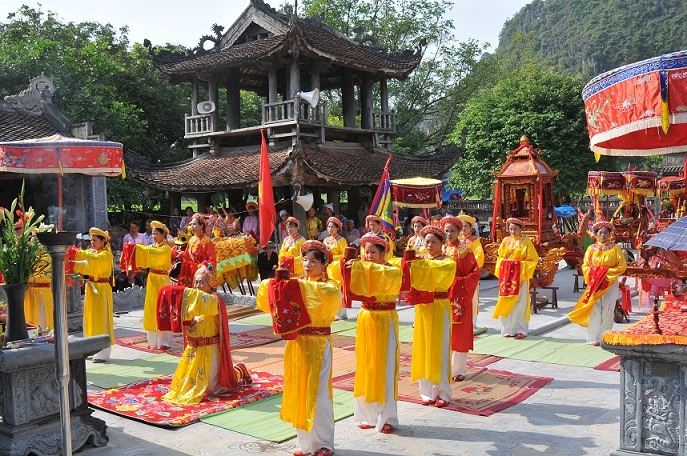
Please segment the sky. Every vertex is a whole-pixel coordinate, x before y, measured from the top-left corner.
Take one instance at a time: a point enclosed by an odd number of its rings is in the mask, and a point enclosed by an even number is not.
[[[41,10],[54,12],[62,22],[78,22],[91,21],[110,24],[117,28],[129,26],[128,38],[131,43],[142,43],[145,38],[150,39],[153,45],[178,44],[191,48],[196,46],[201,35],[212,34],[211,27],[214,23],[224,26],[226,31],[249,4],[249,0],[204,0],[200,1],[176,0],[0,0],[0,22],[7,22],[7,15],[18,10],[22,5],[26,5]],[[474,39],[491,45],[488,51],[492,51],[498,46],[498,35],[505,21],[511,17],[532,0],[455,0],[453,9],[448,12],[448,19],[452,20],[455,26],[454,35],[460,41]],[[267,0],[266,2],[277,9],[285,0]],[[292,4],[294,0],[286,0]]]

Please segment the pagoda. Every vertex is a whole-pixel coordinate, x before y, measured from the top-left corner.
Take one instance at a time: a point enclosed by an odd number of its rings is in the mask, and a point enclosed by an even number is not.
[[[213,36],[204,36],[197,47],[183,55],[159,52],[150,46],[153,63],[171,84],[190,83],[190,113],[185,118],[185,138],[190,141],[193,158],[180,162],[162,165],[148,163],[143,157],[130,154],[126,157],[128,175],[154,189],[169,192],[171,207],[179,207],[181,194],[194,194],[199,200],[199,205],[207,203],[212,192],[228,192],[230,200],[238,201],[257,188],[262,130],[266,136],[273,186],[287,198],[300,189],[310,188],[318,201],[324,192],[339,214],[339,191],[347,190],[349,206],[358,207],[361,187],[378,184],[396,132],[396,114],[389,106],[388,80],[406,80],[422,59],[422,42],[415,49],[393,53],[376,45],[375,38],[361,34],[351,39],[326,25],[319,16],[299,18],[295,12],[279,13],[261,0],[251,0],[250,4],[227,31],[215,24]],[[392,178],[439,177],[446,173],[459,157],[462,147],[447,146],[429,156],[419,157],[393,154],[389,169]],[[255,122],[241,118],[241,91],[255,93],[263,99]],[[334,92],[340,97],[341,113],[340,122],[333,122],[325,94]]]

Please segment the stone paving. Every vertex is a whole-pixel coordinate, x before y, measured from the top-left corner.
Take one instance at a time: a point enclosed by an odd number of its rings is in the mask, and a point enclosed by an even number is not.
[[[376,433],[372,430],[359,430],[352,417],[336,422],[335,454],[341,456],[368,455],[561,455],[607,455],[619,447],[619,373],[588,368],[502,359],[488,367],[523,374],[550,377],[554,380],[524,401],[489,417],[476,416],[404,402],[398,404],[400,426],[390,435]],[[105,448],[85,447],[81,455],[240,455],[267,454],[288,456],[299,447],[296,439],[277,444],[202,423],[171,430],[148,425],[97,410],[94,415],[107,422],[110,442]],[[568,323],[565,314],[572,309],[581,293],[573,293],[573,270],[566,267],[557,273],[554,285],[558,287],[558,310],[547,306],[531,316],[529,333],[558,338],[586,340],[586,329]],[[493,279],[481,281],[481,302],[477,325],[495,331],[501,327],[491,316],[496,300],[497,282]],[[122,337],[141,330],[142,311],[137,310],[115,318],[116,336]],[[138,358],[147,353],[114,345],[112,360]],[[399,310],[400,321],[412,321],[414,314],[412,307],[404,307]],[[231,322],[231,331],[246,331],[256,327]],[[635,299],[635,313],[631,315],[631,323],[645,315],[647,308],[638,313]]]

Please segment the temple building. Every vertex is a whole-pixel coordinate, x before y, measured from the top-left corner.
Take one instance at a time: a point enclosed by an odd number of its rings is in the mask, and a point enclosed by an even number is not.
[[[190,83],[190,114],[185,117],[185,137],[191,144],[194,158],[171,164],[150,164],[145,158],[131,154],[126,155],[128,176],[154,189],[169,192],[171,208],[180,206],[181,194],[197,196],[200,208],[205,206],[214,192],[227,192],[235,205],[257,189],[262,129],[266,138],[274,188],[280,196],[287,198],[297,191],[313,191],[316,202],[324,192],[337,213],[345,212],[339,201],[340,191],[347,191],[349,207],[358,207],[361,186],[377,185],[389,153],[393,155],[389,168],[392,179],[420,176],[436,178],[445,174],[458,158],[462,150],[459,146],[445,147],[431,155],[420,157],[393,154],[390,149],[396,130],[396,114],[389,106],[388,80],[404,81],[420,62],[422,47],[394,54],[375,45],[375,40],[368,36],[347,37],[323,23],[320,17],[299,18],[295,13],[281,14],[260,0],[252,0],[248,7],[224,34],[222,27],[214,26],[215,35],[203,37],[198,47],[183,55],[151,51],[153,62],[171,84]],[[253,123],[241,118],[241,91],[254,93],[262,98],[261,112]],[[340,103],[340,115],[335,118],[329,113],[330,99]],[[299,218],[304,218],[297,205],[294,210]],[[214,47],[205,49],[210,42]]]

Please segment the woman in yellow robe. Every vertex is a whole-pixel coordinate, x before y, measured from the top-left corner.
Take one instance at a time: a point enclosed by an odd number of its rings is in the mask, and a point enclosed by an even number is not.
[[[291,263],[294,269],[287,267],[294,277],[301,277],[303,274],[303,264],[300,249],[303,244],[306,240],[298,231],[301,223],[294,217],[288,217],[286,224],[289,235],[284,239],[278,255],[280,267],[286,267],[285,262]]]
[[[452,307],[448,297],[448,291],[454,281],[456,265],[453,259],[444,255],[442,250],[446,235],[439,227],[427,226],[421,232],[425,240],[425,254],[422,259],[412,261],[410,268],[410,278],[412,289],[433,294],[430,302],[415,305],[415,316],[412,353],[411,380],[419,382],[419,390],[423,405],[433,405],[440,408],[447,406],[452,397],[450,385],[451,363],[451,337]]]
[[[463,222],[463,227],[459,236],[460,243],[468,246],[472,252],[479,268],[483,268],[485,257],[484,252],[480,238],[474,234],[474,228],[476,224],[476,220],[472,217],[466,214],[460,214],[457,218]],[[479,310],[479,290],[480,286],[478,281],[477,287],[474,292],[472,298],[472,307],[473,329],[478,328],[476,323]]]
[[[506,221],[510,235],[504,238],[498,250],[498,256],[495,268],[495,274],[499,279],[499,296],[492,318],[500,318],[502,326],[501,334],[505,337],[515,337],[520,340],[527,336],[530,313],[530,304],[529,281],[533,276],[539,257],[534,245],[528,237],[522,234],[524,222],[516,218],[510,218]],[[508,271],[519,271],[516,278]]]
[[[302,244],[301,251],[305,278],[298,281],[300,290],[310,321],[310,325],[298,331],[297,338],[287,341],[284,356],[284,389],[280,417],[283,421],[292,423],[296,430],[301,449],[293,455],[311,454],[321,456],[331,455],[334,448],[334,433],[332,375],[332,349],[330,333],[330,326],[340,307],[341,297],[338,284],[323,277],[327,262],[332,259],[324,244],[318,241],[310,240]],[[261,282],[257,296],[257,308],[265,312],[271,312],[268,296],[268,288],[270,280]]]
[[[43,254],[43,260],[48,263],[48,268],[43,274],[36,274],[30,277],[24,303],[24,308],[26,321],[30,322],[44,329],[49,328],[54,329],[54,308],[52,291],[51,286],[51,258],[47,252]]]
[[[351,268],[350,292],[363,299],[357,319],[355,352],[356,356],[356,371],[354,387],[354,419],[358,422],[361,429],[375,428],[377,432],[389,434],[399,425],[397,408],[398,394],[399,348],[399,322],[396,307],[396,301],[401,286],[402,274],[401,269],[384,262],[384,258],[389,245],[383,238],[369,233],[360,238],[364,261],[353,260],[346,266]]]
[[[88,281],[85,285],[85,292],[83,312],[84,317],[83,332],[85,337],[105,334],[109,335],[111,343],[114,344],[112,279],[114,266],[114,258],[109,248],[110,237],[107,231],[94,227],[89,230],[92,248],[88,250],[79,250],[76,256],[74,271],[83,275],[89,275]],[[94,355],[92,359],[94,363],[105,362],[110,358],[111,347],[107,347]]]
[[[605,221],[600,221],[593,226],[598,241],[587,249],[581,268],[583,272],[587,288],[573,310],[567,316],[572,322],[588,328],[587,343],[598,346],[604,333],[612,328],[614,322],[613,318],[615,306],[619,291],[617,278],[625,272],[627,265],[622,250],[614,243],[610,241],[610,235],[612,228],[612,224]]]
[[[149,348],[166,350],[171,346],[172,333],[168,331],[159,332],[157,326],[157,300],[159,291],[163,286],[172,284],[168,272],[171,266],[171,248],[166,238],[170,230],[162,223],[158,221],[152,221],[153,244],[149,245],[136,244],[134,248],[135,261],[136,267],[151,268],[147,279],[143,318],[143,328],[146,332]]]
[[[341,261],[344,256],[345,250],[348,246],[347,240],[339,234],[343,226],[342,222],[336,217],[330,217],[327,221],[327,229],[330,235],[322,241],[332,255],[332,261],[328,264],[326,269],[328,278],[335,281],[341,286],[342,280]],[[342,307],[337,315],[337,319],[348,319],[346,308]]]
[[[180,361],[172,379],[169,392],[162,397],[163,400],[180,405],[196,404],[202,401],[205,395],[218,395],[228,392],[237,387],[252,384],[252,379],[246,366],[242,363],[233,364],[230,353],[228,322],[226,314],[226,306],[222,299],[214,293],[217,283],[213,266],[206,261],[198,269],[194,276],[194,288],[185,288],[181,300],[181,318],[185,335],[186,345]]]

